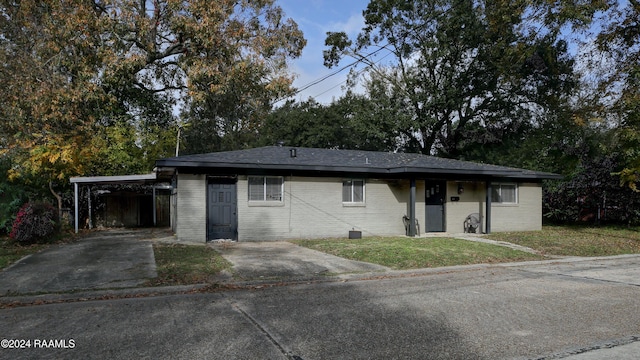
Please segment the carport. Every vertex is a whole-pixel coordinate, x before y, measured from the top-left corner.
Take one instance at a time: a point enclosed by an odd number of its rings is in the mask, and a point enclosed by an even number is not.
[[[175,204],[173,186],[165,179],[159,178],[156,172],[152,173],[135,175],[111,176],[73,177],[69,180],[74,186],[74,226],[76,234],[79,229],[80,186],[86,186],[88,194],[87,199],[87,204],[89,223],[89,228],[92,228],[91,217],[92,219],[91,186],[100,185],[144,185],[151,186],[152,190],[152,208],[153,226],[157,226],[158,219],[156,194],[158,190],[169,190],[171,193],[169,210],[171,227],[174,228],[174,208]]]

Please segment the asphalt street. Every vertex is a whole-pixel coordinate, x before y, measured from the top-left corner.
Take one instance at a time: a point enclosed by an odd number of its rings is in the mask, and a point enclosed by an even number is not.
[[[74,359],[130,358],[219,359],[593,359],[589,356],[610,348],[636,350],[640,333],[640,288],[636,282],[640,273],[640,256],[629,256],[610,259],[576,260],[508,265],[457,267],[415,272],[387,273],[369,278],[362,276],[330,282],[309,282],[274,286],[264,285],[211,293],[179,294],[106,300],[77,301],[55,304],[20,306],[0,310],[0,338],[29,341],[31,346],[20,349],[0,348],[1,359],[61,358]]]

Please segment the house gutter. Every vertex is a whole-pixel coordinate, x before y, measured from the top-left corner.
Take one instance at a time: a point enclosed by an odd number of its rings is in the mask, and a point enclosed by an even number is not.
[[[522,171],[501,169],[496,170],[484,169],[457,169],[435,168],[395,167],[378,167],[313,165],[287,164],[247,163],[215,163],[196,161],[174,161],[158,160],[155,164],[159,167],[168,167],[188,169],[227,169],[231,171],[246,170],[287,171],[317,172],[334,173],[354,173],[388,175],[404,175],[411,174],[417,176],[423,175],[435,176],[460,176],[475,177],[479,176],[490,177],[501,177],[507,179],[528,180],[559,179],[563,177],[556,174],[537,172],[533,172],[523,173]]]

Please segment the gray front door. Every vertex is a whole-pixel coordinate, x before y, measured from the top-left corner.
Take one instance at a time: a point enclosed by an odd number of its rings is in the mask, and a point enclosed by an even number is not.
[[[444,218],[444,205],[446,194],[446,181],[435,181],[427,180],[425,184],[426,186],[425,192],[426,220],[425,232],[445,232]]]
[[[236,179],[215,178],[217,179],[210,179],[208,183],[207,194],[208,199],[207,204],[207,240],[222,239],[237,239],[237,210]]]

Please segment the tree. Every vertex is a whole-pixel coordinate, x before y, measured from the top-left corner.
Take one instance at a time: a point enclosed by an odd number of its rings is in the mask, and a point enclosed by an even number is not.
[[[264,105],[290,90],[292,78],[286,71],[286,59],[299,55],[305,42],[295,23],[284,15],[272,0],[222,0],[213,2],[202,0],[179,1],[169,0],[27,0],[23,1],[1,0],[0,6],[0,100],[0,153],[12,158],[11,178],[39,175],[51,182],[62,181],[73,175],[126,172],[132,168],[131,164],[112,164],[105,161],[105,151],[142,155],[142,164],[149,164],[152,156],[168,153],[176,145],[166,140],[183,124],[174,115],[177,105],[198,115],[204,109],[229,122],[254,120],[249,109]],[[198,129],[202,134],[225,135],[225,129],[211,126]],[[109,143],[113,139],[121,140],[129,148],[121,149]],[[110,153],[112,161],[136,162]],[[245,82],[251,86],[252,93],[246,91]]]
[[[345,95],[328,105],[322,105],[312,99],[298,103],[290,101],[270,113],[260,130],[260,145],[272,145],[282,142],[288,146],[298,146],[323,148],[368,150],[373,151],[391,151],[396,150],[397,140],[394,125],[396,118],[384,112],[384,104],[375,103],[365,96],[347,92]]]
[[[636,0],[630,0],[610,14],[609,23],[599,35],[597,41],[598,49],[604,53],[610,60],[607,64],[611,65],[612,71],[600,83],[600,91],[603,107],[609,112],[616,114],[618,121],[616,132],[617,138],[617,144],[623,157],[622,161],[625,167],[619,172],[621,184],[626,184],[633,190],[638,191],[637,183],[640,179],[640,3]]]
[[[543,211],[546,217],[553,221],[560,222],[587,222],[596,223],[601,222],[612,223],[630,226],[639,224],[640,206],[640,195],[627,187],[620,186],[618,177],[613,174],[621,169],[619,154],[613,153],[609,154],[584,152],[581,157],[573,173],[569,174],[565,180],[557,183],[547,184],[544,195],[543,204]]]
[[[567,45],[558,38],[561,28],[570,22],[574,27],[588,24],[594,12],[609,5],[602,2],[583,3],[579,1],[573,2],[552,3],[545,1],[504,1],[480,2],[469,0],[406,1],[402,0],[372,0],[364,12],[365,26],[355,41],[348,38],[345,33],[328,33],[326,44],[329,48],[324,54],[326,67],[336,66],[343,57],[349,56],[368,66],[368,73],[378,81],[385,81],[389,90],[381,94],[395,98],[399,108],[410,109],[412,118],[401,130],[406,138],[405,148],[452,157],[458,157],[465,142],[477,140],[468,138],[468,129],[508,126],[512,121],[527,121],[551,105],[549,100],[569,93],[575,84],[571,75],[573,61],[566,55]],[[384,51],[393,55],[393,61],[386,65],[377,63],[374,56]]]

